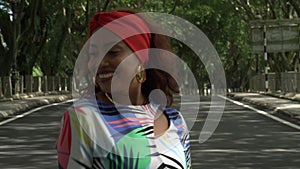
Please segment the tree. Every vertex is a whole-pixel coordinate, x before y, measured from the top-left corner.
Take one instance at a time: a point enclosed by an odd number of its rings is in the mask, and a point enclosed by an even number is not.
[[[20,12],[22,16],[20,24],[20,36],[18,41],[19,45],[18,62],[18,67],[21,75],[31,75],[34,67],[45,45],[47,36],[47,15],[45,5],[45,0],[31,0],[27,5],[23,0],[22,9]]]
[[[244,16],[244,20],[249,23],[249,21],[253,20],[258,19],[257,16],[260,15],[262,19],[288,19],[299,18],[300,14],[299,6],[300,2],[299,1],[289,0],[276,1],[264,0],[247,2],[239,0],[232,1],[232,3],[237,8],[235,8],[240,14]],[[299,58],[297,53],[293,52],[285,52],[283,53],[272,53],[268,54],[269,56],[269,63],[271,71],[278,72],[290,71],[295,69],[299,64]]]
[[[13,5],[16,5],[11,1],[1,1],[0,4],[0,23],[1,21],[0,28],[0,65],[2,69],[2,71],[0,71],[0,76],[9,76],[11,72],[11,67],[13,62],[14,56],[17,52],[14,47],[15,46],[16,48],[16,44],[17,36],[14,31],[15,29],[14,22],[18,22],[19,19],[14,21],[12,18],[14,18],[13,15],[14,14],[12,9]]]
[[[18,7],[17,34],[17,51],[18,68],[23,75],[31,73],[34,66],[39,67],[45,75],[56,76],[54,75],[67,76],[72,75],[73,67],[81,47],[87,38],[89,20],[95,12],[109,10],[119,7],[128,7],[148,11],[170,13],[183,18],[189,21],[195,25],[206,34],[216,48],[223,63],[227,77],[228,86],[232,88],[247,88],[250,77],[255,74],[255,56],[251,53],[250,44],[250,31],[249,22],[257,18],[257,14],[261,15],[263,19],[269,19],[298,18],[300,14],[299,6],[300,2],[295,0],[284,0],[280,1],[262,0],[255,1],[241,0],[234,0],[229,2],[225,0],[147,0],[143,1],[137,0],[108,0],[86,1],[76,0],[56,1],[52,0],[48,1],[42,0],[20,0]],[[0,2],[0,17],[1,21],[0,28],[0,65],[2,69],[1,76],[10,74],[13,57],[13,23],[11,19],[12,13],[12,0],[4,0]],[[174,42],[174,50],[189,66],[193,70],[199,86],[209,83],[209,79],[205,67],[197,58],[191,50],[180,42]],[[299,65],[299,58],[297,53],[293,52],[270,54],[269,64],[272,71],[279,72],[293,70]],[[263,66],[263,60],[260,56],[259,64]]]

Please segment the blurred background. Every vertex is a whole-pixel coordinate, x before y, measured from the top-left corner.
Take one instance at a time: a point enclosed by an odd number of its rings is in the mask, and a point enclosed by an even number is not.
[[[296,0],[259,0],[255,1],[243,0],[146,0],[64,0],[60,1],[52,0],[0,0],[0,70],[1,84],[0,97],[26,92],[33,92],[61,90],[68,90],[76,59],[82,46],[88,37],[88,23],[94,12],[111,10],[118,7],[128,7],[149,12],[163,12],[179,16],[191,22],[204,32],[216,48],[222,61],[226,74],[228,91],[261,91],[269,90],[283,92],[298,92],[300,88],[299,64],[300,52],[300,35],[299,31],[300,1]],[[186,46],[179,42],[174,42],[174,50],[178,56],[185,60],[198,82],[199,90],[194,92],[205,94],[212,86],[205,68],[201,61],[197,61],[197,56]]]

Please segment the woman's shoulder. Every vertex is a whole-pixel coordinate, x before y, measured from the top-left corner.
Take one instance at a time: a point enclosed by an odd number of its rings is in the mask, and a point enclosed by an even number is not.
[[[164,112],[168,119],[175,124],[176,124],[176,126],[180,125],[181,126],[186,126],[186,124],[185,120],[182,115],[180,111],[174,108],[170,107],[166,107],[164,110]]]
[[[83,114],[83,115],[88,113],[89,112],[93,112],[98,109],[98,104],[96,100],[88,97],[84,98],[81,98],[74,101],[72,105],[67,108],[67,112],[70,113],[76,113]]]
[[[165,114],[170,117],[175,118],[180,118],[182,116],[179,110],[176,109],[172,107],[166,107],[163,109]]]
[[[182,133],[188,133],[188,128],[186,124],[186,122],[180,111],[175,108],[170,107],[166,107],[164,110],[164,112],[167,117],[170,121],[176,128],[176,129],[181,132],[178,133],[180,133],[180,137],[182,137],[185,135]]]

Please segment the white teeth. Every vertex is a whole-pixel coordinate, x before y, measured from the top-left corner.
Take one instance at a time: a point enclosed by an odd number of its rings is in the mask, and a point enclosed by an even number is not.
[[[106,74],[99,74],[98,77],[101,78],[109,78],[113,76],[113,73],[108,73]]]

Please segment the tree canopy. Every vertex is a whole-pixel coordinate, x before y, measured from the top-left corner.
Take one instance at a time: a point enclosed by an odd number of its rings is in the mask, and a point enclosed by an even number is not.
[[[299,18],[300,14],[300,2],[296,0],[281,0],[277,1],[265,0],[250,1],[248,0],[234,0],[230,1],[224,0],[146,0],[142,1],[138,0],[97,0],[93,1],[69,0],[60,1],[50,0],[1,0],[0,5],[0,65],[1,69],[0,76],[6,76],[11,74],[12,69],[12,65],[16,60],[17,68],[21,75],[26,75],[31,74],[36,66],[44,75],[67,76],[71,76],[73,71],[73,67],[80,50],[88,35],[88,22],[94,13],[100,11],[105,11],[120,7],[128,7],[145,11],[160,12],[169,13],[184,18],[192,23],[205,33],[217,50],[222,61],[226,73],[228,86],[233,88],[247,88],[249,78],[256,73],[256,56],[251,53],[250,34],[250,29],[249,22],[252,20],[259,19],[288,19]],[[202,63],[196,58],[191,50],[180,42],[175,42],[173,46],[176,54],[185,60],[194,74],[200,86],[209,82],[206,71]],[[299,69],[299,57],[297,52],[285,52],[283,53],[271,53],[269,58],[270,71],[277,72],[289,71]],[[263,59],[260,55],[257,63],[261,69],[263,66]],[[14,61],[14,54],[16,57]]]

